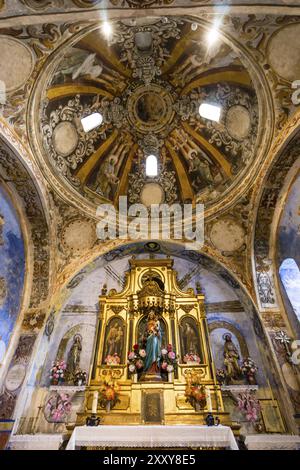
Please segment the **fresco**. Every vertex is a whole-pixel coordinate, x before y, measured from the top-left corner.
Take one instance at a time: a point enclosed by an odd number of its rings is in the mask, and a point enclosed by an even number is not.
[[[3,363],[5,354],[19,313],[24,283],[25,267],[25,257],[24,244],[20,226],[16,212],[6,192],[0,186],[0,365]]]

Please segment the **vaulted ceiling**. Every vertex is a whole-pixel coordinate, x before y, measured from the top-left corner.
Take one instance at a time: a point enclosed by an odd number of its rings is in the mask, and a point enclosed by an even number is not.
[[[279,193],[279,182],[293,167],[295,158],[284,159],[282,150],[299,128],[299,107],[292,102],[292,82],[299,79],[300,29],[300,12],[298,1],[277,0],[260,5],[246,0],[233,1],[225,8],[210,0],[91,1],[87,0],[17,0],[0,2],[1,29],[0,78],[6,85],[6,101],[2,108],[1,132],[8,127],[14,136],[17,152],[28,155],[28,163],[45,198],[44,205],[51,221],[54,268],[60,273],[73,261],[99,251],[95,230],[96,207],[102,200],[117,204],[118,196],[127,195],[129,202],[204,202],[206,212],[206,236],[203,251],[217,259],[254,292],[251,263],[257,208],[259,217],[255,238],[255,246],[269,246],[264,240],[271,230],[270,209],[284,199],[273,197],[273,185]],[[199,115],[199,105],[209,102],[221,108],[219,123]],[[83,130],[81,119],[97,111],[103,116],[103,123],[88,133]],[[145,170],[146,157],[151,153],[158,155],[158,177],[147,177]],[[110,20],[112,32],[108,37],[103,29],[103,20]],[[216,41],[209,44],[208,35],[214,29],[219,30]],[[272,167],[275,161],[279,169],[273,178]],[[22,144],[26,152],[18,151]],[[266,249],[262,257],[269,258]]]
[[[260,81],[243,53],[221,38],[210,46],[207,41],[208,27],[179,17],[124,20],[113,22],[111,36],[106,37],[101,27],[91,28],[75,37],[71,45],[64,46],[48,65],[41,77],[41,92],[37,100],[39,107],[33,115],[40,117],[33,122],[41,167],[45,168],[72,193],[76,193],[89,202],[96,203],[104,199],[116,201],[119,195],[128,195],[129,202],[160,203],[186,202],[196,200],[212,205],[226,195],[243,180],[243,176],[253,168],[259,156],[257,148],[261,140],[263,128],[259,126],[259,98],[255,86]],[[220,123],[199,116],[200,103],[211,103],[221,107]],[[97,111],[103,116],[103,124],[90,132],[84,132],[80,119]],[[159,172],[157,177],[146,177],[145,161],[148,154],[158,155]]]

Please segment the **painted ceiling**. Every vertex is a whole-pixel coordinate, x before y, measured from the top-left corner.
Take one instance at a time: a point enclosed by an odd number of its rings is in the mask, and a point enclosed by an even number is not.
[[[86,263],[119,243],[103,244],[96,237],[95,208],[102,201],[117,202],[119,194],[128,196],[129,202],[205,202],[206,212],[205,242],[202,251],[228,269],[248,290],[255,299],[256,295],[252,261],[255,254],[256,267],[271,284],[275,276],[269,269],[273,245],[271,227],[276,207],[285,201],[279,195],[285,178],[298,157],[298,140],[291,139],[299,125],[299,108],[292,103],[292,81],[299,79],[300,19],[297,2],[280,0],[260,6],[247,1],[231,2],[231,8],[214,8],[214,1],[145,1],[136,10],[134,2],[69,0],[16,0],[0,3],[1,27],[0,78],[6,85],[6,103],[0,103],[0,131],[13,144],[10,152],[26,162],[39,195],[45,216],[43,223],[31,214],[29,180],[16,171],[6,152],[0,155],[1,174],[23,199],[34,246],[34,295],[29,308],[39,308],[45,316],[47,295],[57,291]],[[218,123],[199,117],[198,108],[202,102],[211,102],[222,106],[221,119]],[[101,112],[104,123],[93,131],[84,133],[80,119],[95,111]],[[159,177],[150,179],[145,176],[145,158],[149,151],[157,153],[159,160]],[[207,33],[215,24],[219,24],[219,38],[208,48]],[[111,20],[113,34],[108,38],[102,32],[102,21]],[[278,308],[273,294],[268,305]]]
[[[114,22],[112,36],[106,37],[101,28],[93,28],[62,48],[55,60],[50,61],[40,79],[39,119],[34,121],[37,151],[41,168],[45,168],[67,189],[70,194],[78,194],[90,204],[96,204],[104,200],[117,202],[119,196],[127,195],[130,203],[146,203],[203,202],[208,207],[219,201],[241,182],[259,155],[257,148],[261,141],[259,102],[254,82],[258,83],[257,76],[252,79],[253,67],[242,51],[235,50],[228,41],[221,39],[209,47],[207,43],[208,27],[181,18],[173,17],[133,19]],[[221,121],[215,122],[199,117],[199,105],[204,102],[221,106]],[[87,133],[83,129],[80,119],[98,111],[104,118],[102,125]],[[145,161],[148,154],[158,155],[158,177],[146,177]]]

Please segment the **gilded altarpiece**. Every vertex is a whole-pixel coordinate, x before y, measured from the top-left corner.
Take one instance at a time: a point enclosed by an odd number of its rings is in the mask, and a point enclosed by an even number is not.
[[[205,309],[205,298],[203,293],[195,293],[191,287],[184,292],[177,285],[177,274],[173,267],[173,260],[169,258],[163,259],[131,259],[124,289],[118,293],[113,289],[107,292],[105,285],[99,298],[99,314],[92,372],[85,398],[85,411],[78,416],[78,424],[83,424],[87,416],[91,414],[93,393],[100,389],[103,379],[111,373],[113,378],[117,380],[120,387],[119,401],[109,413],[98,404],[97,414],[102,418],[104,424],[204,424],[204,419],[210,409],[219,416],[222,423],[230,424],[228,413],[224,412],[221,390],[217,382],[210,344]],[[142,344],[144,331],[152,324],[159,325],[160,336],[159,348],[163,349],[171,344],[179,362],[172,375],[162,373],[154,362],[138,374],[130,374],[127,361],[128,355],[135,344]],[[211,398],[204,407],[195,409],[186,398],[185,393],[187,385],[195,375]],[[106,356],[117,353],[122,361],[116,365],[106,365]],[[200,362],[184,362],[184,357],[191,353],[195,354],[200,358]],[[153,343],[146,351],[152,351],[158,345]]]

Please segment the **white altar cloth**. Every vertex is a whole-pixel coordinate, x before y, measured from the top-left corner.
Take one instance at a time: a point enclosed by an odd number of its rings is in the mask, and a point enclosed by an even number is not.
[[[228,448],[232,450],[239,450],[232,431],[230,427],[220,425],[211,427],[205,426],[174,425],[170,426],[165,425],[131,426],[121,426],[101,425],[97,427],[92,427],[84,426],[75,428],[67,446],[66,450],[75,450],[76,447],[85,446],[89,446],[105,448],[106,447],[149,448],[207,447],[221,447]]]
[[[245,444],[249,450],[300,450],[300,436],[294,435],[272,434],[257,434],[255,435],[247,435],[245,440]]]

